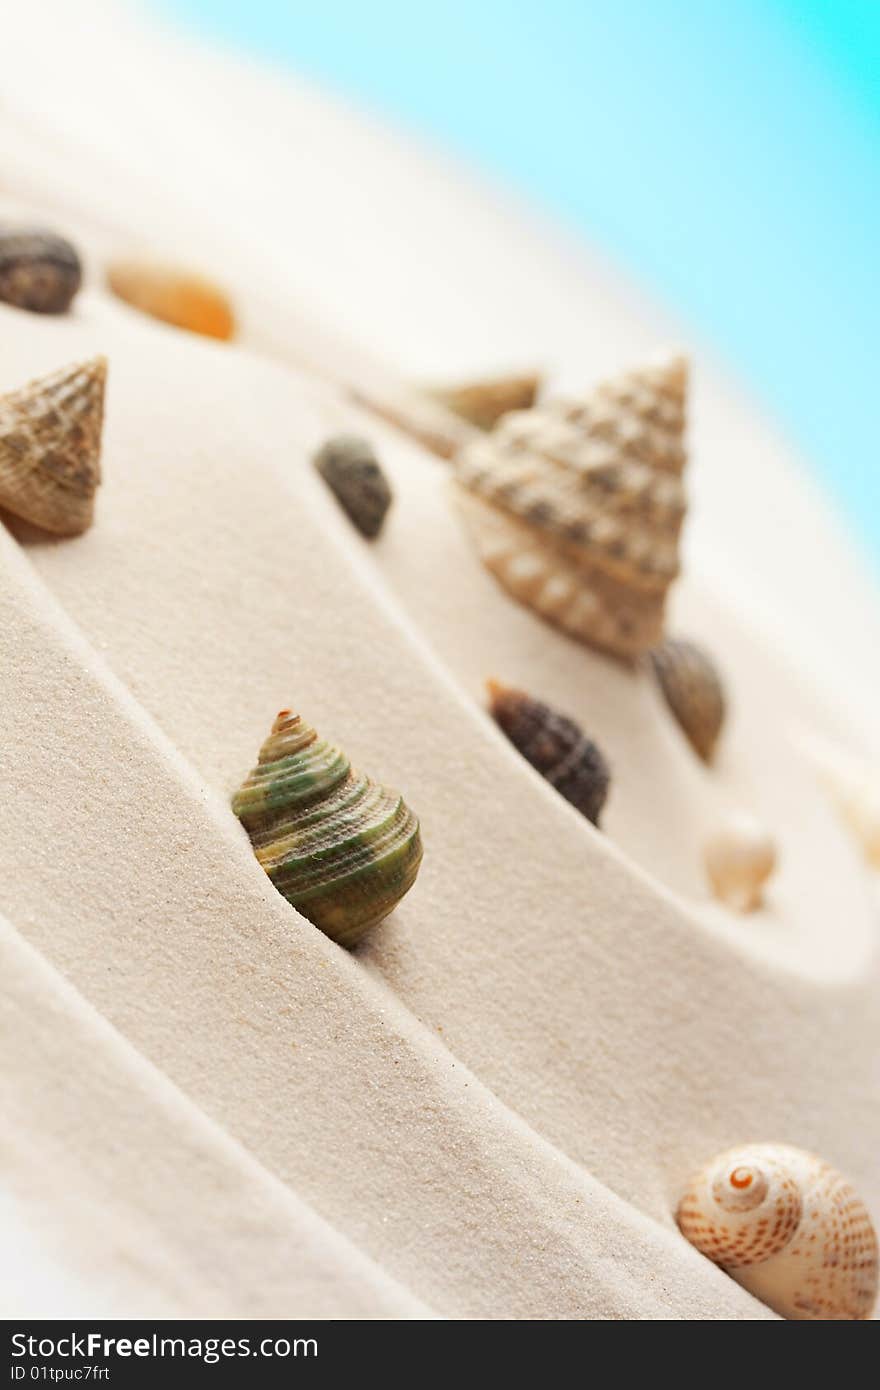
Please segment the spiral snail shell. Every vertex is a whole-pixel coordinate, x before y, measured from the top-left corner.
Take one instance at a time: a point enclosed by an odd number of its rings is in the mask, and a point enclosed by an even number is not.
[[[543,402],[538,408],[504,414],[489,434],[468,442],[457,455],[455,474],[459,509],[483,564],[512,597],[575,638],[629,659],[656,647],[662,639],[667,591],[679,572],[679,537],[687,505],[682,482],[688,367],[685,359],[677,357],[606,382],[584,399]]]
[[[392,911],[414,882],[423,854],[418,820],[398,793],[353,770],[345,753],[320,738],[300,716],[286,709],[279,713],[259,754],[258,763],[233,797],[232,808],[249,834],[256,856],[276,888],[293,906],[340,945],[351,947]]]
[[[0,506],[45,530],[61,535],[76,535],[86,530],[92,522],[95,492],[100,481],[100,455],[107,362],[102,356],[52,373],[0,398]]]
[[[868,1319],[873,1308],[878,1288],[878,1241],[868,1212],[849,1182],[822,1160],[793,1146],[773,1143],[752,1143],[723,1152],[692,1177],[678,1207],[677,1220],[682,1233],[695,1247],[783,1317],[794,1319]]]
[[[596,827],[607,797],[611,778],[609,766],[602,752],[574,721],[521,691],[505,687],[496,681],[487,681],[492,716],[520,754]]]

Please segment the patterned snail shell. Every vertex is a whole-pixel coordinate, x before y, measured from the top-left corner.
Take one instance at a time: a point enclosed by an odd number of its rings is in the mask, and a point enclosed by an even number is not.
[[[491,679],[487,684],[490,698],[490,711],[499,726],[523,757],[554,786],[556,790],[597,827],[607,797],[611,778],[609,766],[602,752],[574,721],[521,691],[508,688]]]
[[[602,383],[595,390],[574,400],[550,400],[530,409],[504,413],[491,431],[466,442],[455,459],[457,507],[483,564],[510,596],[574,638],[626,659],[637,658],[663,641],[666,596],[680,569],[679,540],[687,505],[682,479],[689,365],[678,355]]]
[[[878,1243],[869,1213],[848,1181],[816,1156],[786,1144],[752,1143],[720,1154],[690,1180],[677,1212],[678,1227],[694,1246],[780,1315],[792,1319],[868,1319],[874,1306],[878,1285]]]
[[[423,856],[419,822],[400,795],[353,770],[345,753],[320,738],[300,716],[283,709],[259,753],[258,763],[234,796],[231,806],[249,834],[256,857],[276,888],[295,908],[339,944],[350,948],[392,911],[414,882]]]
[[[100,461],[107,362],[102,356],[86,362],[69,366],[0,397],[0,507],[33,524],[58,535],[72,536],[85,531],[93,521],[95,493],[101,479]]]

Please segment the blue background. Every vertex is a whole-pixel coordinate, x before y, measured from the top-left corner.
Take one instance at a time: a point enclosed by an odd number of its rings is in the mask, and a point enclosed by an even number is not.
[[[792,438],[845,511],[880,567],[880,455],[877,445],[880,210],[880,0],[505,0],[447,0],[432,5],[396,0],[152,0],[153,7],[205,33],[294,68],[430,137],[521,191],[588,237],[713,343]]]

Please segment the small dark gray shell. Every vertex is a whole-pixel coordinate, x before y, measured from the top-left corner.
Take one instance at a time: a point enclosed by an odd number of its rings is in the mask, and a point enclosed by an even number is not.
[[[698,756],[708,763],[711,759],[725,719],[726,703],[722,679],[713,659],[703,647],[691,641],[680,639],[668,639],[650,653],[656,677],[669,707]]]
[[[521,691],[504,687],[494,681],[489,681],[490,711],[500,727],[523,757],[554,786],[556,790],[597,827],[607,797],[611,778],[610,768],[602,752],[574,721]]]
[[[81,284],[82,274],[80,259],[75,249],[65,238],[41,228],[19,228],[0,226],[0,300],[20,308],[43,314],[60,314],[67,311]]]
[[[340,435],[328,439],[315,456],[315,466],[353,522],[365,537],[372,539],[379,534],[392,500],[392,490],[369,441],[358,436]]]

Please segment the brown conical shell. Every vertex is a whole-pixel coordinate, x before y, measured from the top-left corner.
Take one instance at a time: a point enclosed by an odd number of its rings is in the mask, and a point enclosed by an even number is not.
[[[57,535],[76,535],[87,529],[93,520],[94,495],[100,480],[100,455],[107,362],[103,356],[62,369],[0,398],[0,507]]]
[[[487,683],[492,716],[520,754],[590,821],[597,826],[610,787],[610,770],[602,752],[573,720],[519,690],[506,687],[490,679]]]
[[[726,709],[724,689],[718,668],[705,648],[693,642],[680,639],[668,639],[650,653],[654,672],[669,707],[695,751],[705,761],[710,761],[723,726]]]
[[[490,379],[443,388],[431,388],[430,395],[448,409],[482,430],[490,430],[502,416],[511,411],[531,409],[535,405],[541,385],[541,377],[534,373]]]
[[[457,458],[456,474],[464,516],[484,563],[511,595],[578,639],[630,658],[655,647],[662,639],[666,594],[679,569],[678,540],[687,505],[680,477],[685,461],[684,434],[687,363],[680,357],[601,385],[587,400],[550,402],[537,409],[506,414],[489,436],[466,445]]]

